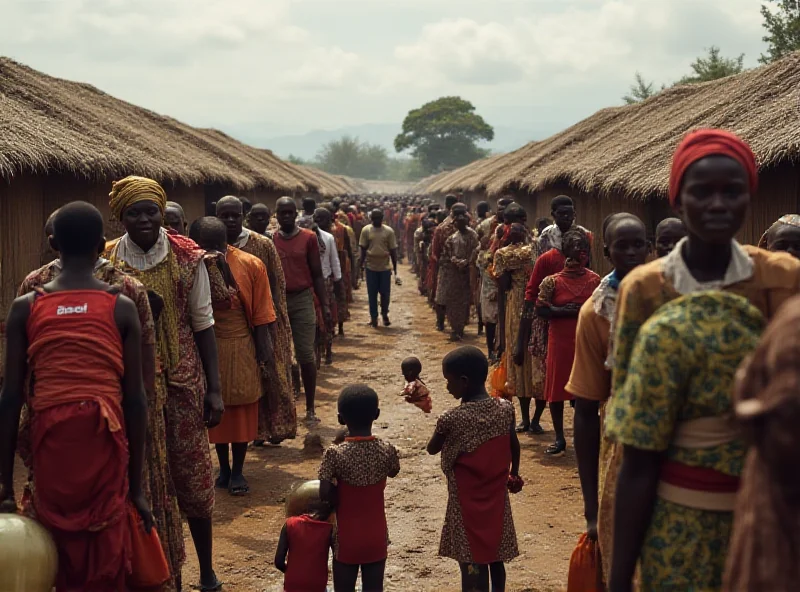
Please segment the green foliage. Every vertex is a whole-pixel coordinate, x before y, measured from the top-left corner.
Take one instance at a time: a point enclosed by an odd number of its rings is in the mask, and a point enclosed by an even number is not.
[[[395,139],[395,149],[399,152],[410,150],[412,155],[419,160],[424,170],[428,174],[465,165],[488,155],[490,151],[480,148],[477,144],[480,140],[491,141],[494,137],[494,130],[482,117],[475,113],[475,108],[470,102],[457,97],[444,97],[409,112],[403,123],[402,131]]]
[[[659,92],[659,90],[654,89],[654,82],[647,82],[640,72],[636,72],[635,77],[635,83],[631,85],[629,94],[624,96],[623,99],[625,103],[629,105],[641,102],[653,96]]]
[[[406,182],[404,181],[418,181],[427,176],[426,172],[423,167],[421,162],[415,158],[390,158],[388,163],[387,176],[387,180]]]
[[[297,165],[306,165],[311,164],[307,161],[301,157],[297,156],[293,154],[289,154],[286,160],[291,163]]]
[[[766,5],[762,5],[761,12],[764,19],[764,26],[768,34],[762,38],[768,45],[767,55],[761,54],[760,63],[769,63],[790,53],[800,49],[800,0],[767,0],[777,6],[773,11]]]
[[[689,84],[705,82],[722,78],[743,72],[743,67],[744,53],[736,58],[728,58],[721,56],[720,48],[716,46],[710,46],[707,57],[698,57],[691,65],[694,74],[682,78],[677,84]]]
[[[313,161],[305,161],[301,158],[291,155],[286,159],[296,164],[303,164],[315,167],[332,174],[372,180],[412,181],[421,180],[426,174],[418,159],[396,158],[389,157],[388,150],[382,146],[359,141],[359,139],[351,136],[343,136],[342,138],[329,142],[322,147]]]

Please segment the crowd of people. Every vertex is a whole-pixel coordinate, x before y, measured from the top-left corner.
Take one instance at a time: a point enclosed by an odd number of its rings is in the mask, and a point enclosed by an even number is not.
[[[419,290],[435,312],[436,328],[457,344],[473,322],[486,347],[456,346],[441,363],[448,392],[461,404],[440,414],[427,451],[440,456],[449,494],[438,554],[460,563],[463,590],[505,590],[505,563],[519,555],[509,496],[521,490],[520,434],[543,435],[542,414],[549,409],[555,439],[544,454],[561,455],[567,447],[563,420],[567,401],[574,407],[574,441],[589,539],[599,547],[598,586],[610,590],[792,590],[798,578],[797,444],[792,427],[800,408],[797,368],[800,301],[800,215],[786,215],[767,230],[757,248],[735,241],[759,184],[755,156],[742,139],[718,129],[688,134],[674,154],[668,198],[677,215],[658,224],[653,237],[635,214],[617,212],[592,231],[578,224],[574,201],[565,195],[551,200],[551,218],[529,223],[524,206],[508,197],[470,209],[455,196],[446,196],[443,206],[423,196],[352,196],[320,202],[281,197],[274,209],[231,195],[214,202],[206,216],[192,222],[155,180],[131,176],[113,184],[109,209],[125,234],[108,242],[102,214],[87,202],[72,202],[52,213],[44,229],[55,259],[27,276],[8,314],[0,413],[0,511],[17,511],[13,474],[15,452],[28,470],[21,508],[51,531],[59,552],[57,591],[137,589],[130,578],[141,548],[155,544],[166,568],[147,583],[156,589],[181,590],[185,554],[182,519],[186,518],[200,566],[199,590],[221,590],[213,565],[212,519],[216,489],[238,497],[249,493],[244,467],[248,447],[276,445],[297,435],[295,396],[304,391],[306,424],[314,426],[317,371],[335,360],[336,336],[344,336],[355,292],[365,282],[371,327],[390,326],[391,277],[399,285],[398,264],[407,258]],[[360,574],[363,590],[382,590],[389,537],[384,501],[386,482],[401,471],[398,449],[371,433],[381,409],[378,394],[368,385],[350,385],[338,397],[338,414],[346,431],[326,450],[319,470],[319,498],[282,530],[275,563],[285,574],[286,592],[322,592],[328,584],[328,551],[332,547],[334,590],[351,592]],[[403,361],[404,399],[430,414],[431,394],[420,378],[423,361],[411,356]],[[600,278],[590,251],[598,240],[614,271]],[[214,474],[209,445],[214,446],[220,470]]]

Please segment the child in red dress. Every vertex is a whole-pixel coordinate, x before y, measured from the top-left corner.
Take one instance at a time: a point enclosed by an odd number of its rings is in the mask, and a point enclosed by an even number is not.
[[[284,583],[284,592],[326,592],[328,580],[328,554],[331,547],[333,526],[330,521],[331,507],[329,503],[318,499],[310,504],[306,513],[288,518],[281,532],[275,558],[275,567],[285,574]]]
[[[404,397],[407,402],[415,405],[426,413],[430,413],[432,409],[432,403],[429,390],[425,384],[419,377],[422,370],[422,366],[420,360],[415,357],[408,357],[401,364],[401,370],[406,381],[405,386],[400,395]]]
[[[338,592],[354,592],[360,569],[363,592],[382,592],[385,564],[388,552],[388,532],[384,502],[384,493],[387,477],[395,477],[400,469],[398,450],[394,446],[372,435],[372,424],[380,415],[378,394],[367,385],[351,385],[342,391],[338,400],[339,423],[348,427],[347,436],[344,442],[333,445],[326,450],[319,471],[321,497],[334,503],[337,514],[337,526],[334,532],[333,547],[334,551],[333,570],[334,589]]]
[[[516,434],[513,404],[503,399],[490,397],[486,391],[485,384],[488,373],[488,360],[481,350],[470,345],[451,351],[443,360],[442,365],[448,391],[462,403],[441,415],[427,449],[430,454],[442,453],[441,465],[448,482],[448,502],[438,555],[459,561],[462,577],[462,590],[488,592],[490,577],[493,591],[502,592],[505,588],[506,574],[504,564],[519,555],[508,493],[520,491],[522,482],[518,474],[520,459],[520,445]]]

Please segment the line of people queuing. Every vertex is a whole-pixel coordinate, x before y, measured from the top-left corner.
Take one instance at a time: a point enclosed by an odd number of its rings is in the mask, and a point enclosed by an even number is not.
[[[503,368],[506,382],[493,395],[518,399],[521,421],[513,431],[541,433],[540,416],[549,406],[556,438],[544,453],[554,455],[565,451],[564,404],[569,400],[575,408],[574,434],[589,540],[598,541],[600,585],[610,590],[791,590],[796,584],[798,567],[796,523],[798,515],[794,466],[800,453],[791,426],[800,404],[796,367],[800,282],[800,215],[785,215],[767,229],[757,247],[736,242],[758,188],[757,162],[749,146],[735,135],[721,130],[700,130],[688,135],[675,150],[668,199],[677,216],[658,223],[652,247],[644,222],[624,211],[607,217],[598,236],[577,224],[574,202],[564,195],[552,200],[552,217],[529,229],[524,209],[510,199],[500,199],[494,217],[482,202],[473,218],[455,196],[447,196],[444,207],[412,200],[404,229],[421,293],[435,309],[439,331],[449,322],[452,341],[460,341],[473,304],[479,310],[479,332],[485,327],[489,357]],[[590,248],[599,239],[614,271],[602,278],[591,270]],[[454,522],[464,523],[464,497]],[[504,562],[508,557],[496,546],[493,557]],[[441,545],[452,523],[449,509]],[[503,459],[501,463],[513,477],[515,468]]]
[[[16,450],[29,470],[22,506],[50,530],[60,551],[57,589],[129,590],[135,533],[156,526],[168,575],[160,586],[180,590],[184,556],[181,515],[186,517],[200,564],[200,590],[221,589],[213,568],[211,519],[216,487],[241,496],[249,488],[242,472],[248,441],[277,442],[296,435],[292,366],[296,362],[306,395],[307,420],[313,421],[317,360],[348,315],[333,307],[349,299],[342,286],[349,261],[352,286],[369,266],[370,249],[397,262],[403,242],[434,310],[439,330],[450,323],[452,341],[462,340],[472,304],[479,304],[490,356],[469,345],[452,350],[441,363],[448,390],[461,404],[440,415],[427,451],[441,456],[449,494],[439,553],[460,563],[463,590],[505,590],[505,564],[519,554],[508,494],[521,490],[519,432],[541,432],[540,417],[549,405],[557,438],[546,454],[564,452],[564,402],[575,400],[575,444],[589,538],[599,541],[603,583],[610,590],[791,590],[797,580],[797,444],[793,430],[797,407],[797,317],[800,312],[800,217],[786,215],[766,231],[758,248],[735,242],[759,183],[755,158],[743,140],[717,129],[687,135],[674,154],[668,197],[679,218],[659,223],[655,243],[659,258],[647,263],[649,248],[645,224],[630,213],[607,217],[598,237],[576,224],[574,203],[564,195],[552,201],[553,222],[530,230],[522,206],[502,199],[493,218],[482,205],[472,228],[466,206],[449,196],[444,210],[390,199],[367,201],[373,229],[388,219],[391,231],[376,246],[358,203],[298,209],[292,198],[279,199],[271,232],[269,211],[231,196],[217,201],[212,215],[187,224],[182,211],[154,180],[131,176],[114,184],[110,195],[111,215],[126,227],[123,237],[107,243],[102,215],[90,203],[72,202],[54,213],[45,232],[58,258],[26,278],[6,323],[4,379],[0,401],[0,510],[16,511],[13,471]],[[286,522],[275,563],[286,572],[285,590],[325,589],[329,545],[334,550],[334,589],[353,591],[360,571],[364,590],[382,590],[389,534],[384,505],[385,480],[400,473],[399,452],[370,429],[380,413],[378,395],[367,385],[352,385],[340,394],[337,410],[347,435],[326,450],[320,469],[320,504],[301,520]],[[615,271],[602,279],[590,269],[590,245],[600,239]],[[491,395],[486,389],[490,359],[498,361],[507,378]],[[419,380],[420,360],[408,359],[402,370],[410,385]],[[341,250],[330,219],[352,228]],[[215,444],[221,472],[213,477],[208,441]],[[385,277],[372,281],[376,305]],[[521,422],[517,422],[511,398],[519,399]],[[335,528],[326,521],[332,509],[338,513]],[[371,324],[379,317],[371,302]]]

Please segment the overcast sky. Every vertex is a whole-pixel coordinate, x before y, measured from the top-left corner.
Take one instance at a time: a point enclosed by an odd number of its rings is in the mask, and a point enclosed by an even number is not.
[[[111,94],[195,125],[233,129],[255,123],[281,135],[367,123],[399,123],[410,109],[443,95],[459,95],[472,101],[490,124],[557,131],[605,106],[619,104],[637,70],[657,82],[672,82],[688,72],[691,61],[713,43],[726,55],[746,54],[746,65],[753,66],[763,48],[759,0],[226,0],[0,0],[0,53],[50,74],[90,83]]]

